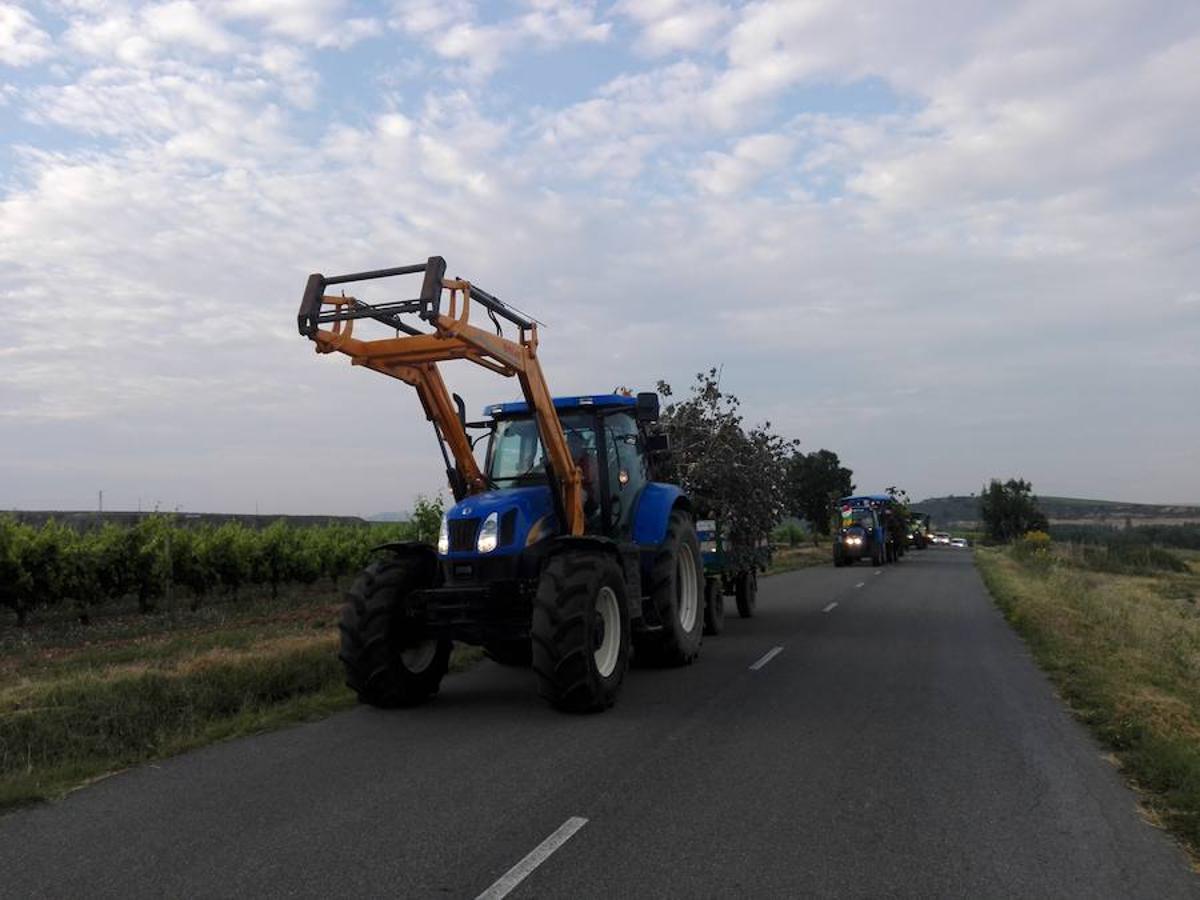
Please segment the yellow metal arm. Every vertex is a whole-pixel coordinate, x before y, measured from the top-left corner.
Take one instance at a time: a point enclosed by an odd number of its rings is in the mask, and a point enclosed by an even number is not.
[[[562,426],[536,355],[538,340],[536,323],[520,327],[517,342],[485,331],[469,323],[472,287],[464,280],[444,279],[440,287],[449,292],[448,311],[429,318],[435,331],[368,340],[353,337],[355,318],[333,321],[330,329],[315,326],[308,332],[319,353],[340,352],[350,357],[353,364],[387,374],[415,387],[429,419],[434,423],[449,446],[469,495],[487,489],[487,482],[474,457],[469,440],[437,364],[462,358],[506,377],[516,376],[535,419],[544,450],[558,484],[550,486],[558,492],[566,519],[564,532],[578,536],[584,529],[582,475],[570,453]],[[348,311],[363,307],[353,297],[320,296],[321,310]]]

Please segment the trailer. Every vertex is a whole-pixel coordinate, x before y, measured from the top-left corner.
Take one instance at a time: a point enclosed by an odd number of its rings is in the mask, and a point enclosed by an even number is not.
[[[743,619],[755,616],[758,574],[766,571],[770,563],[770,544],[765,538],[751,548],[737,548],[739,552],[729,552],[720,519],[698,519],[696,526],[703,559],[705,581],[704,634],[717,635],[724,629],[724,600],[726,596],[734,596],[739,614]]]

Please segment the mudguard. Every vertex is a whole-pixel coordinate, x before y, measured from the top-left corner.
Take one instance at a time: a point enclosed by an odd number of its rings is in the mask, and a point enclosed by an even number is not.
[[[665,538],[668,520],[673,509],[681,503],[690,511],[690,502],[678,486],[651,481],[642,491],[633,514],[632,540],[641,548],[657,547]]]

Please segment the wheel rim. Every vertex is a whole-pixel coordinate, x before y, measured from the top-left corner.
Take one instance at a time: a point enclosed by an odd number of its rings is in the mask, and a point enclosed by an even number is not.
[[[621,638],[620,619],[620,612],[616,595],[611,588],[604,586],[598,591],[595,601],[595,609],[598,630],[602,630],[593,653],[594,662],[597,670],[602,677],[609,677],[615,670],[619,656]]]
[[[696,562],[689,548],[684,546],[678,558],[677,577],[677,605],[679,621],[685,632],[690,632],[696,624],[698,606],[697,571]]]
[[[438,644],[437,639],[430,639],[419,643],[409,648],[402,650],[400,655],[401,661],[407,671],[416,674],[423,672],[430,666],[437,652]]]

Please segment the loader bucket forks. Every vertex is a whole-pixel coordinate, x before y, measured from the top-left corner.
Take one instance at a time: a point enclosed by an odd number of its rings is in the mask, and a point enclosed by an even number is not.
[[[486,490],[489,485],[473,455],[471,443],[437,363],[463,359],[506,377],[516,376],[535,419],[548,464],[552,492],[565,534],[580,535],[584,529],[582,476],[572,457],[537,356],[539,324],[466,280],[445,278],[446,260],[435,255],[422,264],[329,277],[310,274],[298,315],[299,332],[313,341],[317,353],[339,352],[350,357],[352,365],[362,366],[403,381],[416,389],[427,419],[433,423],[444,450],[447,445],[456,465],[447,471],[456,500]],[[326,295],[329,286],[420,273],[424,275],[420,296],[416,299],[370,304],[345,296]],[[370,318],[395,330],[395,337],[364,339],[354,336],[355,321]],[[470,323],[471,304],[481,305],[497,328],[495,335]],[[500,318],[517,327],[516,341],[503,336]],[[414,315],[433,329],[425,332],[404,317]],[[445,312],[442,308],[443,292],[449,293]]]

